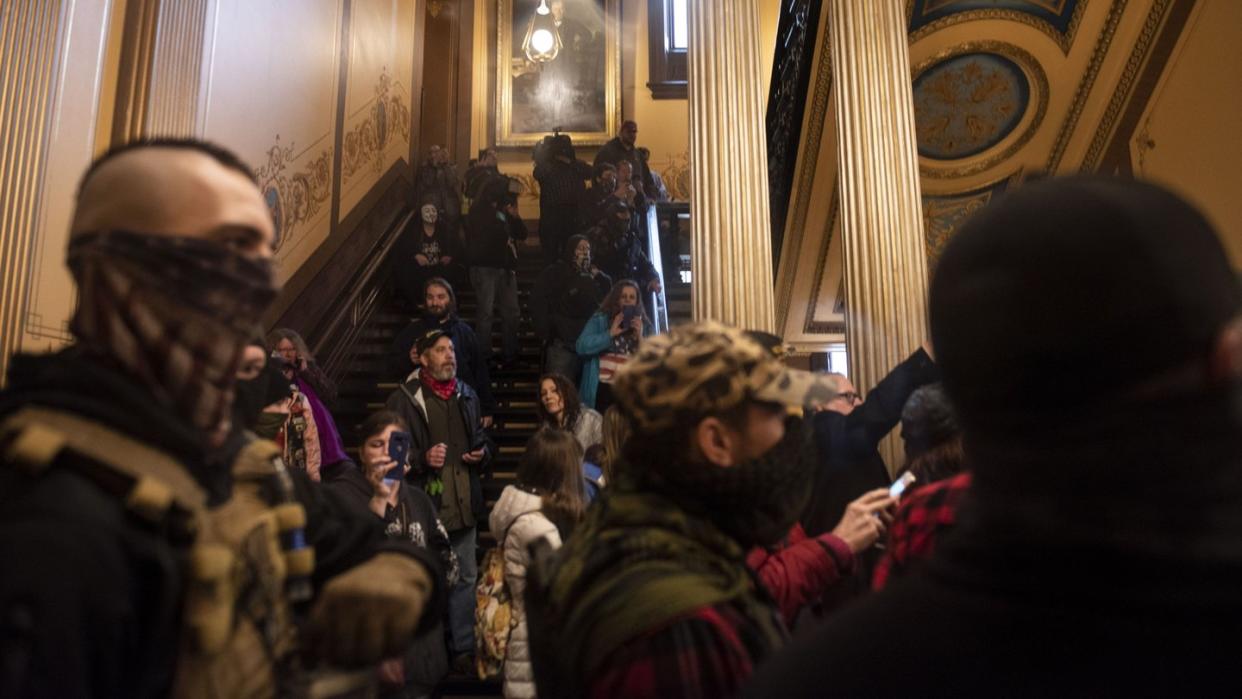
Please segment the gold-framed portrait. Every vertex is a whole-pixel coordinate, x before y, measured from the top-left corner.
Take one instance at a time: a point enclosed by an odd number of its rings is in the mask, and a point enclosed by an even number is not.
[[[558,128],[573,139],[576,145],[601,145],[616,135],[620,121],[620,0],[498,0],[496,144],[501,147],[532,146],[547,134]],[[531,26],[554,29],[555,57],[550,60],[531,60]],[[546,11],[537,18],[539,9]]]

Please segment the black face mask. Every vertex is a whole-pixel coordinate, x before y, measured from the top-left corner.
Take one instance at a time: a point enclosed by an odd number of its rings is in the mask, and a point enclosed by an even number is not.
[[[780,540],[802,513],[810,496],[810,486],[817,458],[812,429],[801,417],[786,418],[784,438],[760,457],[726,468],[709,463],[679,464],[675,467],[661,470],[665,491],[692,511],[696,510],[745,547],[770,545]]]
[[[286,400],[292,395],[289,380],[285,378],[280,368],[274,360],[269,360],[258,376],[253,379],[236,381],[233,410],[233,418],[237,425],[256,432],[262,417],[264,408],[280,401]]]

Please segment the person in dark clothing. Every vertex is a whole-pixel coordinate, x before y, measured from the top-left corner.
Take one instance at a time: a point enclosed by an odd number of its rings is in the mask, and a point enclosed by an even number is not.
[[[528,232],[517,211],[515,181],[502,175],[489,179],[472,205],[467,225],[467,236],[470,259],[470,279],[476,294],[478,309],[476,328],[488,357],[492,352],[492,330],[495,306],[499,305],[502,324],[502,365],[516,364],[519,347],[517,334],[519,315],[516,275],[517,248],[527,237]]]
[[[408,310],[416,309],[423,303],[425,283],[432,278],[443,278],[456,285],[460,285],[465,278],[465,270],[459,250],[460,246],[457,236],[450,233],[448,224],[443,221],[435,204],[428,202],[420,208],[421,221],[412,229],[403,232],[396,242],[393,252],[393,276],[396,287]]]
[[[1242,688],[1231,639],[1242,629],[1242,478],[1242,287],[1214,230],[1202,215],[1177,195],[1150,183],[1096,176],[1042,180],[1007,194],[971,217],[944,250],[930,289],[930,328],[946,392],[957,409],[972,477],[956,525],[923,567],[852,607],[761,669],[748,694],[757,697],[851,696],[1148,696],[1237,695]]]
[[[27,697],[162,697],[207,687],[223,696],[277,695],[308,687],[295,648],[312,661],[363,667],[407,646],[420,622],[439,617],[439,563],[413,546],[385,541],[381,530],[276,458],[277,446],[242,431],[257,415],[237,414],[232,396],[241,355],[277,289],[272,268],[274,228],[250,170],[230,152],[190,138],[130,142],[101,156],[82,179],[69,236],[68,263],[79,289],[79,304],[71,323],[75,344],[51,355],[15,355],[0,403],[0,570],[0,694]],[[251,581],[244,599],[225,576]]]
[[[576,157],[570,137],[565,134],[556,134],[539,153],[533,173],[540,186],[540,209],[539,236],[546,263],[552,264],[563,256],[565,242],[572,236],[580,232],[580,216],[579,207],[586,195],[585,181],[591,178],[591,167]]]
[[[498,156],[494,149],[488,148],[479,150],[478,158],[466,172],[463,185],[465,196],[472,201],[478,197],[485,183],[491,178],[500,175],[498,168]]]
[[[609,163],[601,163],[593,167],[591,187],[583,194],[583,201],[579,209],[580,220],[579,225],[580,230],[587,231],[601,224],[605,217],[608,203],[615,199],[614,195],[617,188],[617,174],[615,166]]]
[[[637,123],[632,120],[626,120],[622,125],[618,136],[607,142],[598,152],[593,165],[598,166],[602,163],[609,163],[615,167],[622,161],[627,161],[632,164],[634,175],[641,185],[641,190],[649,196],[653,195],[654,188],[649,168],[646,162],[640,158],[636,145],[638,129]]]
[[[434,504],[422,489],[405,484],[402,480],[388,481],[384,477],[395,465],[389,454],[389,438],[397,431],[408,433],[409,427],[398,414],[382,409],[367,418],[360,428],[359,467],[347,461],[333,465],[324,478],[325,488],[336,492],[364,516],[371,515],[382,521],[388,538],[407,542],[438,555],[444,570],[443,583],[450,587],[455,585],[460,574],[459,565],[444,527],[438,518]],[[435,628],[423,636],[401,657],[388,659],[380,664],[379,675],[384,687],[380,697],[430,697],[437,683],[448,673],[448,661],[442,625],[437,623]],[[407,460],[403,471],[407,474],[410,468]]]
[[[590,243],[585,236],[576,235],[569,238],[565,258],[543,269],[532,291],[530,306],[536,333],[544,343],[544,358],[545,372],[563,375],[576,381],[581,373],[581,361],[574,346],[585,324],[596,311],[612,287],[612,279],[592,263]]]
[[[632,225],[632,210],[623,200],[610,199],[605,215],[600,224],[587,233],[594,259],[599,268],[614,279],[630,279],[637,282],[644,295],[648,292],[658,292],[662,287],[659,274],[655,269],[647,255],[643,243]]]
[[[880,441],[900,423],[902,408],[910,396],[919,387],[939,380],[939,370],[926,348],[921,348],[895,368],[871,390],[865,401],[849,379],[842,374],[833,374],[842,392],[816,413],[812,421],[822,464],[816,475],[811,502],[801,520],[808,534],[814,536],[831,530],[840,520],[848,503],[868,491],[889,485],[892,479],[877,449]]]
[[[432,145],[428,158],[417,172],[415,186],[415,201],[435,204],[443,222],[442,227],[450,237],[455,238],[459,235],[459,229],[461,222],[461,199],[462,185],[458,176],[456,166],[451,160],[451,156],[448,150],[437,145]]]
[[[465,667],[474,649],[475,584],[477,580],[476,541],[478,522],[484,515],[481,477],[495,449],[482,430],[479,399],[471,387],[457,379],[455,354],[451,338],[441,330],[432,330],[418,340],[417,349],[422,367],[418,377],[401,386],[388,397],[385,408],[398,414],[410,426],[412,470],[406,478],[427,492],[436,504],[461,566],[461,577],[449,593],[449,619],[455,667]]]
[[[484,352],[473,329],[456,314],[456,297],[452,286],[444,279],[431,279],[426,283],[423,314],[403,328],[393,340],[390,364],[392,376],[402,382],[412,380],[410,374],[418,368],[416,347],[418,340],[432,330],[440,330],[452,338],[456,357],[456,373],[458,378],[473,388],[480,399],[483,427],[490,427],[497,404],[491,390],[490,372]]]

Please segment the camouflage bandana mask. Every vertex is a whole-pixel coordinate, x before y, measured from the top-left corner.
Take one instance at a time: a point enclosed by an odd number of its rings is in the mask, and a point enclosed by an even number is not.
[[[237,368],[247,340],[257,332],[261,315],[277,294],[271,261],[249,259],[214,241],[177,236],[110,231],[80,234],[70,241],[67,261],[79,288],[79,303],[70,327],[82,346],[115,361],[144,383],[162,404],[176,412],[215,441],[227,434]]]
[[[656,487],[688,509],[707,517],[720,529],[745,547],[768,546],[780,540],[799,517],[809,500],[817,453],[810,425],[801,418],[791,416],[785,420],[785,434],[781,441],[759,457],[725,468],[709,463],[678,463],[660,467],[648,477],[658,481]]]

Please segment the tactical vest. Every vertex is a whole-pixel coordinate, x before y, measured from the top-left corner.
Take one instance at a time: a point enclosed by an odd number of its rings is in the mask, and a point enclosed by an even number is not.
[[[305,508],[294,499],[292,483],[273,441],[253,439],[242,449],[232,467],[233,487],[229,501],[208,509],[204,492],[175,458],[100,424],[71,413],[39,407],[25,407],[0,424],[0,444],[7,445],[3,457],[35,477],[48,468],[66,464],[122,501],[130,513],[170,533],[170,538],[191,542],[186,560],[182,631],[172,696],[185,698],[303,696],[310,692],[308,680],[299,666],[292,604],[310,599],[314,552],[304,538]]]

